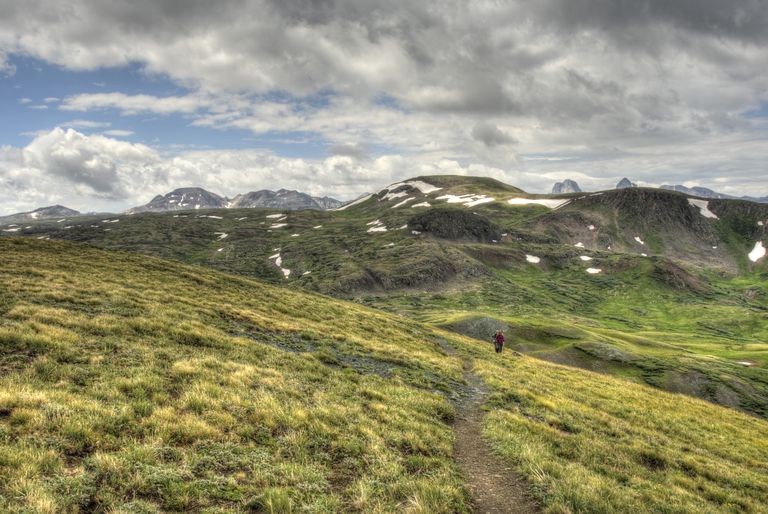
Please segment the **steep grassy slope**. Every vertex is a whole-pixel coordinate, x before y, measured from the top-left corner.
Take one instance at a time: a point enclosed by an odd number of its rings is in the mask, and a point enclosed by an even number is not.
[[[729,409],[620,380],[506,353],[499,357],[485,344],[362,307],[200,268],[139,256],[56,242],[4,237],[0,242],[0,369],[0,510],[50,512],[66,510],[140,512],[204,510],[210,512],[260,511],[464,512],[468,499],[452,459],[451,396],[462,392],[462,359],[466,359],[494,392],[485,432],[501,454],[529,480],[547,512],[631,510],[637,512],[764,512],[768,490],[766,422]],[[458,355],[444,354],[445,346],[454,346]]]

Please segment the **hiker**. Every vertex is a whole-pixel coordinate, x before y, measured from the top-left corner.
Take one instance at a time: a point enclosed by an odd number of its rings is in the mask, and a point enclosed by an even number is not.
[[[494,336],[493,340],[496,353],[501,353],[503,349],[504,342],[505,340],[503,330],[497,330]]]

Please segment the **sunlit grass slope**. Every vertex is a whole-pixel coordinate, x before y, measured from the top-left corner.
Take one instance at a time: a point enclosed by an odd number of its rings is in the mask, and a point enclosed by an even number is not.
[[[155,512],[159,511],[256,512],[465,512],[468,507],[463,481],[452,459],[454,410],[447,397],[462,389],[462,357],[467,358],[492,391],[485,432],[498,451],[527,478],[547,512],[698,512],[767,511],[762,501],[768,496],[768,423],[735,411],[625,381],[506,353],[500,358],[479,342],[359,306],[186,265],[63,243],[5,238],[0,243],[0,511],[58,512],[73,511]],[[458,356],[445,355],[436,342],[439,337],[458,349]]]
[[[507,359],[502,362],[479,358],[478,372],[495,389],[484,431],[505,458],[516,464],[535,486],[546,491],[549,510],[555,512],[768,512],[768,440],[765,421],[686,397],[640,387],[629,387],[625,381],[610,377],[596,380],[590,372],[568,369],[552,364],[525,359]]]
[[[467,500],[452,460],[451,405],[436,392],[460,377],[460,362],[443,357],[433,344],[425,344],[428,333],[416,325],[351,305],[269,286],[207,270],[125,254],[112,254],[74,245],[3,239],[0,299],[0,511],[60,512],[65,510],[180,511],[235,511],[248,509],[287,512],[292,508],[314,512],[363,511],[463,512]]]

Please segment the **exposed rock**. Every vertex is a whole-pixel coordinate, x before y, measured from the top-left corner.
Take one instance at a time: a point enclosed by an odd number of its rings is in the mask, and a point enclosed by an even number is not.
[[[631,182],[628,178],[625,177],[618,182],[615,189],[619,189],[634,188],[638,187],[636,183]]]
[[[555,183],[552,189],[552,194],[558,194],[575,193],[582,192],[578,184],[574,181],[570,179],[563,180],[565,181]]]

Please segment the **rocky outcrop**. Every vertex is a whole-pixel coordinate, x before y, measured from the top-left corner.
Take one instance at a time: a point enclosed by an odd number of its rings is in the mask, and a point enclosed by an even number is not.
[[[552,189],[552,194],[556,194],[577,193],[582,191],[578,184],[574,181],[570,179],[563,180],[565,181],[555,183]]]

